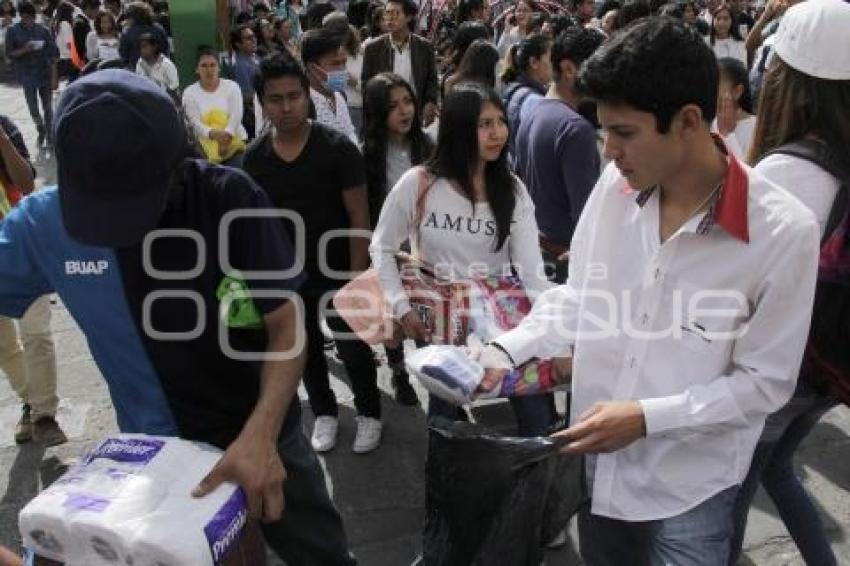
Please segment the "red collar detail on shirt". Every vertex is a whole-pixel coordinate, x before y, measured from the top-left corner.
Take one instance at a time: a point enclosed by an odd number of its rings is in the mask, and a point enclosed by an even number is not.
[[[728,166],[726,175],[715,200],[712,204],[704,221],[700,223],[697,233],[705,235],[713,224],[718,224],[732,236],[744,242],[749,244],[748,215],[748,190],[749,180],[748,175],[739,161],[727,148],[725,144],[719,136],[713,135],[715,141],[718,147],[727,157]],[[632,195],[636,193],[635,202],[642,208],[655,191],[657,187],[639,191],[634,189],[624,182],[620,190],[623,194]]]
[[[734,155],[727,150],[728,168],[726,178],[717,201],[714,207],[714,221],[734,237],[746,243],[749,243],[748,216],[748,190],[749,178],[742,165]]]

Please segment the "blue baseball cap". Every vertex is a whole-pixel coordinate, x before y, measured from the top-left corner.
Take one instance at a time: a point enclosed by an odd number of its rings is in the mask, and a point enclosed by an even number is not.
[[[186,149],[186,132],[182,118],[171,98],[149,79],[124,70],[111,69],[96,72],[74,82],[68,87],[57,105],[54,137],[58,167],[58,188],[64,224],[71,237],[86,244],[114,247],[128,246],[142,241],[145,235],[156,227],[165,207],[171,178]]]

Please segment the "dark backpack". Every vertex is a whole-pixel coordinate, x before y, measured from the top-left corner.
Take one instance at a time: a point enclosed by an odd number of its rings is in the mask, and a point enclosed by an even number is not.
[[[515,153],[515,141],[521,122],[521,110],[527,98],[536,92],[534,88],[521,82],[516,82],[508,87],[503,96],[503,101],[505,108],[510,134],[508,143],[509,147],[509,152],[512,157]],[[514,104],[514,98],[516,98],[516,102]]]
[[[850,165],[823,143],[815,140],[802,140],[783,145],[767,154],[784,154],[807,160],[839,179],[841,185],[832,206],[821,244],[818,275],[810,331],[801,373],[821,393],[829,395],[850,406],[850,219],[848,215],[848,192],[850,188]]]

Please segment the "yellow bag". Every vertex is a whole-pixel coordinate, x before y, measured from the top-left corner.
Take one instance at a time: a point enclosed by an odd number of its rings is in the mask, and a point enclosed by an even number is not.
[[[245,141],[237,135],[234,135],[226,152],[222,155],[218,142],[210,138],[202,138],[199,140],[206,157],[210,162],[218,164],[228,159],[237,153],[244,150],[246,146]],[[229,117],[227,113],[220,109],[214,108],[201,117],[201,122],[208,127],[215,130],[223,130],[228,126]]]

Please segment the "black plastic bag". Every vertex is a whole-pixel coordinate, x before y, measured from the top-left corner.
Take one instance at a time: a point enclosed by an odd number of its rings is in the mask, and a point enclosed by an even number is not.
[[[543,546],[558,534],[585,501],[583,457],[555,454],[563,442],[548,438],[521,438],[498,436],[479,426],[458,422],[444,428],[430,427],[426,480],[426,502],[427,512],[423,545],[423,565],[428,566],[539,566],[543,558]]]

